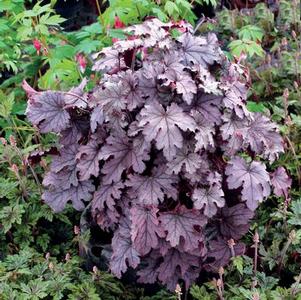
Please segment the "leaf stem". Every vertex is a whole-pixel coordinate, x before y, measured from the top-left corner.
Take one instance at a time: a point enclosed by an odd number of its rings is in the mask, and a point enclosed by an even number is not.
[[[99,14],[100,22],[100,23],[102,27],[102,31],[105,35],[105,24],[101,10],[99,3],[99,0],[95,0],[97,8],[98,14]]]

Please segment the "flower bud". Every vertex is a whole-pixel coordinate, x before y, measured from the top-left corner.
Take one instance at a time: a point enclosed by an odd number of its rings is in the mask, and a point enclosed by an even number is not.
[[[252,300],[260,300],[260,296],[258,292],[257,291],[253,293],[255,294],[252,295]]]
[[[118,16],[115,16],[114,21],[114,28],[116,29],[120,29],[125,27],[125,25]]]
[[[177,284],[175,289],[175,293],[179,296],[183,294],[182,293],[181,286],[178,284]]]
[[[75,235],[79,235],[80,233],[80,228],[79,227],[75,225],[74,228],[74,233]]]
[[[38,39],[35,39],[33,42],[33,44],[36,50],[38,55],[40,54],[40,52],[42,45]]]
[[[284,38],[286,37],[282,38],[281,44],[283,47],[287,47],[288,43],[286,38]]]
[[[295,31],[293,29],[292,32],[292,36],[295,40],[297,37],[297,35]]]
[[[293,230],[289,233],[289,238],[292,242],[293,241],[296,239],[296,232],[297,231]]]
[[[14,136],[12,135],[10,135],[9,139],[11,146],[16,147],[17,144]]]
[[[47,169],[47,163],[45,159],[41,159],[40,164],[39,162],[40,166],[44,169]]]
[[[5,138],[1,137],[0,136],[0,141],[5,147],[7,144],[7,142]]]
[[[284,92],[283,93],[283,97],[287,100],[289,96],[289,92],[288,88],[285,88]]]
[[[87,61],[84,55],[80,53],[76,54],[76,60],[79,66],[81,72],[84,73],[87,65]]]
[[[294,83],[293,83],[296,90],[300,87],[299,86],[297,82],[298,81],[294,81]]]
[[[229,239],[231,240],[228,240],[228,245],[230,248],[235,246],[236,244],[234,240],[233,239]]]
[[[70,253],[67,253],[65,256],[65,260],[66,262],[70,260],[71,256]]]
[[[18,167],[16,164],[12,164],[10,168],[11,171],[14,172],[17,177],[19,176],[19,172]]]
[[[253,242],[258,244],[259,242],[259,235],[257,231],[254,233],[253,240]]]

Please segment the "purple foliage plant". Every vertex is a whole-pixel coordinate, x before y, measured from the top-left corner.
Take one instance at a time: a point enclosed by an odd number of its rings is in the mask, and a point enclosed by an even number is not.
[[[274,162],[284,150],[283,142],[276,125],[263,114],[249,112],[246,107],[248,84],[248,72],[238,63],[230,63],[221,50],[215,35],[195,36],[189,24],[163,23],[153,17],[141,24],[128,27],[123,30],[130,38],[118,41],[95,55],[94,71],[102,73],[102,78],[92,92],[85,92],[86,80],[68,92],[58,91],[35,91],[24,82],[24,87],[28,96],[27,118],[43,133],[53,132],[59,134],[59,155],[52,155],[50,170],[44,177],[43,184],[45,188],[42,198],[55,212],[62,211],[69,200],[77,211],[85,208],[85,202],[90,202],[91,214],[101,229],[112,233],[112,254],[110,260],[110,270],[119,278],[130,267],[137,269],[140,283],[154,283],[158,281],[173,290],[179,281],[184,281],[187,288],[196,280],[202,269],[215,271],[229,262],[232,256],[243,254],[245,247],[239,240],[248,231],[250,222],[259,203],[270,195],[272,185],[277,196],[286,196],[290,181],[283,167],[270,174],[264,161]]]

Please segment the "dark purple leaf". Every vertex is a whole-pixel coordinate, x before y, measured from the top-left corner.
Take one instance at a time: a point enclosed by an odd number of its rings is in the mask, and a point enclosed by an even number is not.
[[[175,88],[177,93],[182,95],[184,101],[188,103],[190,105],[194,97],[194,96],[197,92],[197,87],[194,81],[189,74],[183,71],[180,73],[172,69],[170,69],[165,73],[161,75],[159,75],[159,78],[165,80],[165,81],[164,85],[169,86],[173,88]]]
[[[216,218],[219,220],[219,225],[222,236],[228,239],[232,238],[236,240],[240,239],[244,234],[248,232],[250,220],[254,217],[254,212],[247,208],[244,203],[240,203],[236,205],[231,207],[225,206],[221,209]]]
[[[193,109],[201,114],[204,120],[207,122],[208,126],[220,125],[222,121],[221,117],[222,115],[220,110],[222,97],[211,94],[204,94],[200,92],[198,92],[193,103],[192,104],[192,109]]]
[[[53,156],[51,167],[52,171],[57,172],[61,171],[63,168],[68,167],[75,167],[76,160],[75,162],[75,160],[77,152],[78,152],[79,146],[78,144],[71,144],[69,145],[64,147],[60,149],[60,153],[59,156]]]
[[[223,190],[222,190],[221,186],[217,185],[213,185],[208,188],[196,188],[193,192],[192,198],[194,207],[196,209],[200,209],[204,208],[204,213],[207,217],[211,217],[215,215],[217,211],[217,207],[221,208],[225,205],[224,194]]]
[[[200,213],[200,211],[188,209],[183,206],[179,206],[178,208],[173,211],[161,213],[159,218],[162,224],[163,229],[167,232],[166,240],[169,241],[172,247],[176,247],[180,242],[180,237],[185,241],[184,245],[184,249],[189,251],[197,248],[200,241],[202,241],[204,238],[203,234],[196,230],[196,227],[202,227],[207,223],[207,218]]]
[[[188,130],[194,131],[196,126],[195,122],[189,115],[185,114],[181,108],[177,104],[173,103],[165,110],[162,105],[155,101],[151,103],[153,104],[145,105],[144,109],[141,112],[141,119],[138,126],[145,128],[142,130],[146,140],[149,141],[156,140],[156,145],[159,150],[163,149],[163,153],[168,160],[171,160],[176,153],[176,148],[182,148],[183,144],[183,138],[180,129],[184,131]]]
[[[213,126],[209,125],[207,121],[202,115],[202,114],[196,111],[192,111],[191,114],[195,120],[197,124],[197,130],[195,134],[195,141],[196,139],[195,150],[196,152],[200,150],[207,149],[211,148],[209,147],[214,147],[214,138],[215,130]]]
[[[238,117],[242,119],[250,114],[245,105],[246,98],[247,94],[247,90],[246,85],[238,81],[237,81],[226,91],[225,96],[223,99],[224,106],[234,111]]]
[[[50,171],[46,174],[43,180],[43,185],[46,186],[51,186],[56,188],[65,189],[66,189],[73,185],[74,186],[78,186],[77,170],[75,165],[71,167],[66,167],[64,168],[60,171],[56,173],[57,172]]]
[[[145,169],[145,165],[144,161],[146,161],[149,159],[148,150],[149,145],[141,139],[136,139],[132,142],[125,136],[111,136],[106,140],[106,144],[102,148],[100,152],[100,158],[106,160],[105,164],[101,172],[106,175],[103,179],[103,183],[111,183],[112,181],[116,182],[120,180],[123,171],[132,167],[134,171],[138,173],[142,173]]]
[[[114,210],[115,202],[115,201],[120,199],[122,194],[121,189],[125,186],[120,182],[115,182],[117,183],[107,184],[101,184],[98,189],[94,194],[93,200],[92,203],[92,209],[94,210],[98,210],[100,211],[105,208],[105,203],[110,210]]]
[[[220,127],[222,137],[223,139],[226,143],[223,147],[226,153],[230,156],[234,155],[235,154],[240,150],[243,148],[245,137],[246,139],[246,121],[239,118],[231,114],[227,113],[226,112],[223,116],[223,120],[226,122]]]
[[[186,65],[191,65],[191,63],[196,64],[200,64],[204,66],[211,65],[215,62],[219,62],[221,57],[220,50],[213,44],[209,44],[205,38],[201,37],[194,37],[189,33],[185,33],[178,38],[178,40],[182,45],[183,56],[183,60]]]
[[[59,212],[63,210],[69,200],[72,202],[73,207],[77,210],[83,210],[85,206],[82,201],[89,201],[92,197],[91,193],[94,191],[94,185],[89,181],[85,181],[83,182],[79,182],[77,186],[72,186],[66,189],[58,188],[50,188],[43,193],[42,198],[55,212]]]
[[[97,128],[98,125],[102,125],[104,123],[105,119],[104,113],[102,108],[100,107],[102,106],[96,106],[93,110],[91,114],[91,121],[90,119],[91,128],[92,132],[95,132]]]
[[[82,131],[76,123],[71,121],[70,123],[70,127],[69,127],[61,132],[60,135],[60,143],[64,146],[68,146],[71,144],[77,143],[82,137],[83,134]]]
[[[163,261],[160,265],[158,269],[158,276],[159,280],[166,284],[172,280],[176,272],[179,271],[182,276],[188,271],[191,266],[194,267],[199,267],[199,258],[198,256],[189,254],[184,252],[180,252],[179,250],[175,248],[171,248],[165,256],[164,255]]]
[[[137,198],[138,203],[145,205],[158,205],[159,201],[163,202],[165,195],[174,199],[178,198],[177,197],[177,190],[173,184],[177,183],[177,179],[175,176],[166,174],[164,167],[160,167],[154,170],[151,176],[129,175],[129,179],[126,183],[127,186],[130,187],[129,194],[132,198]]]
[[[78,162],[77,167],[80,172],[80,178],[81,180],[85,180],[89,179],[91,175],[98,176],[99,174],[99,161],[101,160],[100,149],[100,144],[101,140],[99,141],[92,139],[87,143],[89,144],[85,145],[81,145],[78,152],[77,157]]]
[[[65,105],[65,98],[63,93],[47,91],[48,92],[44,92],[38,93],[29,101],[28,106],[26,112],[27,117],[32,124],[37,125],[42,133],[53,132],[59,133],[61,131],[65,129],[69,126],[70,116],[68,112],[64,109]]]
[[[150,250],[156,248],[158,245],[158,237],[164,237],[164,233],[162,229],[159,224],[159,221],[157,217],[158,209],[154,207],[138,206],[137,205],[130,209],[130,216],[132,224],[131,229],[131,236],[134,248],[138,251],[139,254],[143,256],[150,252]]]
[[[142,92],[144,96],[148,96],[152,101],[159,98],[159,92],[157,87],[158,85],[158,77],[159,75],[164,73],[164,65],[163,65],[159,63],[155,63],[149,62],[151,63],[145,63],[143,67],[143,68],[138,71],[139,84],[139,88]]]
[[[201,165],[200,155],[196,153],[190,153],[188,150],[184,149],[182,150],[178,150],[175,157],[172,160],[168,162],[167,167],[167,172],[171,174],[173,173],[175,174],[179,174],[183,168],[185,172],[186,172],[190,174],[195,174],[196,171]]]
[[[242,200],[246,200],[247,207],[253,211],[257,208],[258,202],[262,202],[265,197],[269,196],[270,192],[270,180],[269,175],[264,164],[256,161],[251,162],[251,164],[247,164],[243,158],[239,157],[235,157],[230,161],[228,163],[225,173],[228,177],[227,178],[228,185],[230,189],[234,189],[238,188],[242,186]]]
[[[282,138],[278,132],[277,126],[273,123],[266,117],[259,113],[255,113],[251,121],[248,126],[247,133],[248,142],[251,148],[255,153],[262,154],[272,162],[279,156],[279,153],[284,152],[283,143]]]
[[[130,222],[124,218],[120,222],[119,228],[114,234],[112,241],[112,246],[113,252],[110,263],[110,268],[113,274],[119,278],[121,278],[122,273],[126,272],[128,266],[136,268],[140,262],[139,254],[133,247],[131,240],[130,227]]]
[[[120,216],[120,215],[116,209],[112,210],[106,207],[100,211],[94,211],[94,219],[95,217],[97,223],[103,231],[111,231],[116,229]]]
[[[231,258],[237,256],[244,254],[245,250],[245,245],[242,243],[238,243],[233,240],[228,240],[220,238],[217,240],[213,240],[209,242],[209,245],[210,251],[208,252],[208,256],[214,258],[214,262],[209,264],[211,265],[210,266],[213,270],[218,271],[220,267],[223,267],[229,263]]]
[[[66,105],[71,107],[86,108],[87,106],[88,96],[89,95],[85,94],[84,89],[87,84],[87,80],[88,79],[84,78],[79,86],[73,88],[65,94],[65,101]]]
[[[137,107],[141,107],[143,104],[145,100],[142,98],[143,94],[143,89],[137,84],[139,83],[138,76],[130,70],[129,70],[125,72],[121,74],[120,73],[120,78],[126,85],[127,86],[125,90],[126,92],[124,95],[124,100],[127,104],[127,108],[131,111],[135,109]]]
[[[125,100],[127,95],[130,91],[128,85],[122,81],[118,81],[117,79],[113,79],[105,82],[103,86],[101,86],[98,90],[94,92],[94,98],[96,103],[102,108],[105,113],[113,113],[116,109],[116,111],[120,111],[126,108],[126,102]]]
[[[152,251],[146,260],[145,259],[146,266],[137,272],[137,274],[139,277],[137,281],[140,283],[148,284],[152,284],[156,282],[158,274],[159,274],[158,269],[159,264],[157,259],[161,257],[161,254],[157,251]]]
[[[93,71],[110,71],[116,69],[120,69],[124,67],[125,65],[123,57],[121,57],[119,51],[111,49],[111,47],[106,47],[108,48],[103,48],[101,52],[97,53],[92,57],[96,60],[99,56],[100,57],[94,64],[92,68]]]
[[[287,174],[286,170],[282,167],[278,167],[271,175],[271,181],[275,195],[280,196],[288,197],[288,192],[291,186],[292,182],[292,181]]]

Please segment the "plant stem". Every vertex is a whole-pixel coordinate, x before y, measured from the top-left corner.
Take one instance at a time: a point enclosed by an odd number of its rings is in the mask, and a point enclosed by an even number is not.
[[[299,160],[298,158],[293,144],[289,137],[286,135],[285,137],[290,147],[294,157],[296,165],[296,168],[298,180],[299,185],[301,185],[301,172],[300,167]]]
[[[301,280],[301,271],[298,276],[293,289],[292,288],[291,294],[293,297],[296,296],[296,295],[298,291],[298,285],[300,284]]]
[[[259,236],[257,231],[255,231],[255,233],[253,237],[254,244],[253,246],[255,250],[254,261],[254,276],[256,276],[257,271],[258,255],[258,250],[259,240]]]
[[[97,10],[99,15],[100,21],[101,26],[102,24],[102,31],[105,35],[105,24],[102,14],[101,9],[99,4],[99,0],[95,0],[97,8]]]

